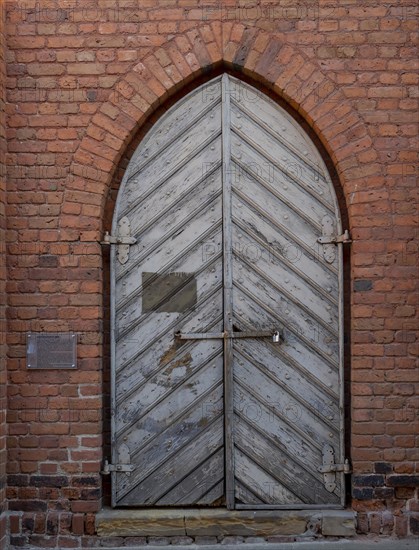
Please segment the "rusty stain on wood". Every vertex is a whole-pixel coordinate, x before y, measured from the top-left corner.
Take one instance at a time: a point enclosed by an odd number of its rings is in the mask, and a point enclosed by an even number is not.
[[[193,370],[191,367],[192,357],[190,353],[187,353],[179,359],[173,362],[169,363],[168,367],[162,373],[170,378],[173,371],[179,368],[185,368],[185,376],[189,377],[192,374]],[[167,361],[167,357],[162,356],[162,360],[164,357],[164,363],[168,362]]]

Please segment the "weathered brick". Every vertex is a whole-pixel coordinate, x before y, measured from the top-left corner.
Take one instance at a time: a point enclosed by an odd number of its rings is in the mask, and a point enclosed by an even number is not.
[[[36,511],[45,512],[47,509],[47,502],[40,501],[34,500],[14,500],[9,503],[9,509],[19,511],[29,511],[27,512]]]
[[[379,474],[368,474],[364,475],[353,475],[353,482],[354,486],[359,487],[380,487],[384,486],[385,480],[384,476]]]
[[[363,500],[371,500],[373,497],[373,489],[370,487],[365,487],[361,488],[355,487],[352,490],[352,496],[354,499]]]
[[[64,476],[31,476],[29,481],[30,485],[40,487],[64,487],[68,485],[68,479]]]
[[[259,7],[263,17],[255,17],[256,7],[228,6],[194,7],[186,0],[173,3],[142,0],[141,11],[125,6],[61,6],[32,2],[16,10],[13,1],[6,4],[8,19],[7,57],[0,41],[0,85],[7,84],[7,101],[0,118],[0,255],[6,228],[3,211],[7,211],[9,247],[8,354],[0,340],[0,389],[5,379],[4,357],[9,356],[9,471],[10,511],[25,511],[21,521],[13,520],[13,544],[43,547],[96,546],[94,515],[101,501],[102,393],[108,391],[107,370],[102,367],[102,336],[108,319],[102,305],[107,256],[96,249],[84,254],[79,245],[102,240],[102,226],[110,227],[115,195],[129,158],[128,143],[136,143],[160,112],[166,110],[166,99],[193,87],[191,76],[220,70],[223,62],[240,77],[241,72],[289,101],[322,142],[337,170],[336,187],[342,189],[342,211],[353,238],[347,289],[350,317],[346,331],[351,337],[348,378],[351,396],[351,433],[354,505],[357,509],[359,532],[404,536],[417,534],[416,486],[416,441],[414,386],[416,382],[415,339],[417,252],[406,244],[414,242],[414,198],[417,126],[413,114],[417,109],[417,61],[411,38],[415,28],[413,6],[368,5],[358,0],[339,6],[320,6],[316,17],[291,17],[294,7],[283,7],[272,16],[278,6]],[[30,330],[78,331],[94,335],[79,344],[78,370],[68,372],[36,372],[26,371],[24,335]],[[0,463],[5,453],[4,399],[0,390]],[[6,273],[0,268],[0,305],[3,301]],[[104,544],[129,546],[129,540],[109,539]],[[32,399],[43,399],[43,422]],[[3,481],[0,474],[0,511],[4,498]],[[5,159],[7,163],[7,206],[5,198]],[[46,515],[45,502],[58,516]],[[0,104],[6,95],[0,89]]]
[[[386,482],[389,486],[396,487],[419,487],[419,475],[401,475],[393,474],[388,476]]]
[[[393,488],[385,487],[375,487],[373,491],[373,498],[376,499],[390,499],[394,498],[394,490]]]
[[[419,535],[419,514],[411,514],[409,520],[409,524],[410,534],[415,536]]]

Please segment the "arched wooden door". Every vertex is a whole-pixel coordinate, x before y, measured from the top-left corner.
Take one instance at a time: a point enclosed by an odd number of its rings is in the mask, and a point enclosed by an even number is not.
[[[112,247],[112,390],[113,505],[121,506],[224,506],[231,508],[338,506],[343,503],[343,433],[342,392],[342,246],[331,241],[342,232],[339,211],[330,176],[314,144],[290,115],[259,91],[226,74],[198,88],[172,107],[147,134],[130,162],[119,193],[112,232],[121,242]]]

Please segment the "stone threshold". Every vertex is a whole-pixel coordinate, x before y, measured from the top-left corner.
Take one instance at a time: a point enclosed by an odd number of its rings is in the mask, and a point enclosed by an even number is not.
[[[397,539],[386,537],[378,538],[360,537],[351,540],[345,539],[341,539],[338,541],[316,541],[314,547],[312,542],[276,543],[271,542],[261,543],[244,543],[243,545],[250,550],[314,550],[346,550],[417,550],[417,539]],[[238,544],[210,544],[208,545],[194,544],[188,545],[143,545],[116,547],[106,547],[107,550],[127,550],[129,547],[132,550],[237,550]],[[40,550],[39,547],[34,547],[11,547],[11,550]]]
[[[96,516],[96,524],[97,534],[104,537],[149,536],[155,537],[182,536],[273,536],[277,535],[302,537],[325,536],[331,536],[350,537],[355,535],[355,523],[356,513],[351,510],[239,510],[231,511],[223,508],[191,509],[118,509],[104,508]]]

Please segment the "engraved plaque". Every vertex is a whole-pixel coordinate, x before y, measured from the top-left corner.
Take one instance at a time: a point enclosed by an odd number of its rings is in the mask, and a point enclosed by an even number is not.
[[[27,333],[27,369],[72,369],[76,368],[77,352],[77,335],[73,333]]]

